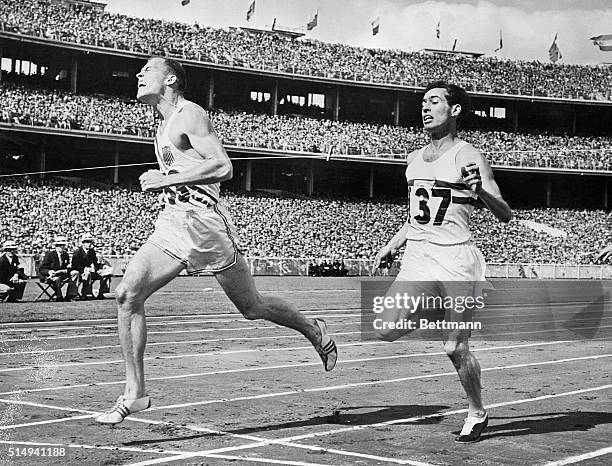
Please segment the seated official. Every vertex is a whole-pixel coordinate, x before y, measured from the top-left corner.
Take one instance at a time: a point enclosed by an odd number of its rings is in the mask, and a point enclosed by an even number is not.
[[[39,269],[39,273],[41,282],[49,284],[54,290],[58,301],[69,301],[78,297],[79,272],[71,269],[69,256],[65,249],[67,244],[67,239],[63,236],[57,236],[54,241],[54,245],[55,249],[46,253]],[[68,281],[68,286],[66,298],[63,297],[61,287]]]
[[[22,299],[27,282],[27,277],[25,276],[24,269],[18,266],[20,263],[17,254],[17,244],[13,241],[9,240],[4,243],[3,247],[3,251],[0,257],[0,293],[3,295],[8,295],[7,302],[16,302]]]
[[[102,267],[96,272],[101,276],[99,293],[110,293],[110,286],[114,270],[111,264],[107,259],[103,257],[102,253],[96,253],[98,264]]]
[[[109,291],[110,278],[107,274],[103,273],[103,267],[98,261],[94,246],[95,240],[90,234],[84,234],[81,240],[81,246],[74,250],[71,263],[73,271],[80,273],[79,278],[82,284],[81,295],[81,299],[93,299],[93,283],[100,280],[100,288],[96,299],[104,299],[104,293]]]

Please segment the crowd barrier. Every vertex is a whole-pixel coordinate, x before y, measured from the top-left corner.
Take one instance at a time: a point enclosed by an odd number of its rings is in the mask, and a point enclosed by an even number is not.
[[[560,264],[512,263],[491,263],[486,265],[486,278],[515,278],[538,279],[612,279],[612,265],[582,265]],[[252,257],[246,257],[252,274],[258,276],[308,276],[312,265],[319,263],[319,260],[304,258]],[[343,261],[348,276],[369,276],[371,272],[372,260],[366,259],[347,259]],[[123,275],[131,256],[110,256],[106,257],[113,268],[113,274],[118,277]],[[37,265],[34,255],[20,255],[19,259],[26,275],[31,276],[37,276]],[[384,269],[376,273],[386,276],[395,276],[399,271],[400,262],[396,261],[390,269]],[[332,262],[336,259],[330,259],[326,262]]]

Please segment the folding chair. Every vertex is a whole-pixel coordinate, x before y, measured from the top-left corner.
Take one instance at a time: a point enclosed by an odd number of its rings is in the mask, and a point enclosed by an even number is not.
[[[55,289],[51,285],[46,282],[40,281],[35,282],[41,291],[37,298],[33,301],[36,302],[44,299],[44,296],[46,296],[50,302],[57,299]],[[60,289],[70,281],[66,278],[62,280],[60,285]]]
[[[50,285],[45,282],[35,281],[37,282],[35,282],[41,291],[39,295],[36,297],[34,301],[36,302],[45,298],[42,297],[46,295],[46,296],[50,302],[56,298],[56,293],[54,288]]]

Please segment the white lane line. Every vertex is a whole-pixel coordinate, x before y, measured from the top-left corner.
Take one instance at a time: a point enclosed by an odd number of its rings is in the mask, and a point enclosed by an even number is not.
[[[177,334],[200,333],[228,332],[243,331],[252,331],[266,329],[270,329],[291,330],[286,328],[278,326],[260,326],[256,327],[245,327],[225,329],[221,328],[200,329],[188,330],[158,331],[147,332],[148,335],[164,335]],[[118,338],[118,333],[116,333],[62,336],[27,338],[9,339],[2,339],[2,342],[23,342],[34,341],[39,342],[43,341],[46,342],[50,340],[69,340],[80,339],[103,338]],[[305,338],[301,335],[295,333],[290,335],[284,335],[260,337],[256,337],[244,338],[245,339],[285,338]],[[328,324],[328,327],[335,326],[347,326],[343,323],[337,324]],[[227,338],[222,340],[241,340],[242,338]],[[341,334],[358,334],[362,332],[346,332]],[[208,340],[210,341],[219,341],[218,340]]]
[[[246,461],[263,463],[268,464],[274,464],[294,466],[333,466],[329,464],[304,462],[300,461],[280,460],[259,457],[241,456],[227,455],[210,453],[208,454],[197,452],[192,453],[183,453],[175,456],[164,458],[160,458],[153,460],[147,460],[135,463],[127,463],[126,466],[139,466],[160,464],[198,457],[221,459],[226,459],[234,461]]]
[[[559,460],[553,461],[546,463],[541,466],[561,466],[571,464],[573,464],[605,455],[612,454],[612,446],[594,451],[574,456],[569,457]],[[610,462],[607,463],[610,464]]]
[[[290,330],[288,328],[276,325],[258,325],[254,326],[229,328],[220,327],[201,329],[178,330],[166,331],[148,331],[147,335],[163,335],[176,334],[199,333],[229,332],[246,331],[254,331],[271,329],[278,330]],[[3,338],[1,342],[25,342],[34,341],[65,340],[84,339],[99,338],[118,337],[118,332],[111,333],[92,334],[78,335],[54,336],[40,336],[32,338],[21,338],[7,339]],[[327,327],[339,326],[346,327],[348,323],[330,323]],[[300,334],[299,338],[304,338]],[[285,337],[283,334],[279,337]],[[296,335],[290,335],[292,338]],[[359,332],[351,332],[354,333],[361,333]]]
[[[266,366],[261,366],[246,368],[222,370],[217,371],[150,378],[146,379],[149,381],[162,381],[176,379],[180,379],[234,373],[282,369],[283,368],[289,368],[313,366],[320,364],[318,361],[311,363],[306,363]],[[94,386],[122,384],[125,380],[119,380],[115,381],[82,384],[66,385],[56,387],[51,387],[32,389],[25,389],[6,392],[0,392],[0,396],[13,394],[64,390]],[[424,357],[445,355],[445,352],[427,352],[423,353],[414,353],[406,354],[354,359],[350,360],[340,360],[338,364],[347,364],[359,362],[365,362],[420,357]],[[479,348],[473,348],[472,351],[476,352],[493,351],[507,349],[513,349],[564,343],[566,342],[547,342],[543,343],[537,343],[510,345]],[[309,350],[313,348],[309,346],[291,348]],[[338,345],[341,346],[357,346],[361,344]],[[386,342],[371,342],[373,343],[381,344]],[[116,360],[121,364],[124,360]],[[245,350],[241,352],[252,351],[250,350]],[[280,348],[274,348],[275,351]],[[57,367],[51,365],[48,367]]]
[[[575,313],[568,314],[568,319],[562,320],[528,321],[523,318],[531,316],[541,316],[542,313],[495,316],[482,316],[477,320],[484,323],[488,320],[493,320],[498,321],[501,319],[507,320],[517,318],[521,318],[520,322],[512,322],[513,325],[530,325],[547,324],[573,322],[599,321],[607,319],[612,319],[612,316],[606,317],[585,318],[575,319],[571,318]],[[19,328],[0,330],[0,334],[24,334],[28,333],[75,330],[117,329],[117,324],[112,325],[72,326],[62,326]],[[247,320],[243,318],[237,318],[235,319],[199,320],[187,321],[164,321],[147,323],[147,327],[190,325],[196,324],[243,323]],[[358,313],[356,314],[336,314],[338,315],[325,314],[317,315],[317,317],[329,319],[344,319],[348,317],[359,317],[362,315]],[[486,327],[493,326],[507,326],[509,322],[503,322],[494,324],[487,324]],[[229,329],[222,327],[218,329],[225,331],[241,330],[245,327],[238,327],[234,329]],[[361,324],[362,320],[357,320],[350,322],[344,322],[341,324]],[[18,340],[3,340],[6,341],[28,341],[26,338],[22,338]],[[264,326],[259,328],[279,328],[276,326]],[[41,335],[36,338],[43,339],[48,338]],[[85,337],[98,334],[89,334],[81,337]],[[557,313],[554,317],[560,317]],[[598,311],[593,311],[592,313],[598,313]],[[338,324],[328,324],[331,325],[340,325]],[[254,327],[248,327],[249,330]]]
[[[298,346],[296,347],[270,348],[207,352],[199,353],[190,353],[167,356],[152,356],[143,358],[144,361],[167,360],[227,355],[277,351],[310,350],[312,346]],[[81,362],[45,364],[34,366],[24,366],[0,369],[0,373],[26,371],[41,368],[53,368],[91,366],[102,365],[121,364],[125,363],[123,359]],[[561,340],[563,341],[544,342],[477,348],[472,348],[472,351],[487,351],[503,349],[511,349],[571,343],[576,340]],[[407,340],[401,340],[394,342],[384,342],[380,341],[368,342],[337,344],[338,348],[347,347],[373,345],[411,343]],[[425,355],[437,355],[446,353],[427,352],[429,353],[413,353],[406,355],[394,355],[383,357],[383,359],[406,358],[415,357]],[[611,338],[602,338],[598,339],[580,340],[583,341],[595,341],[610,340]],[[342,363],[346,363],[350,361],[339,361]]]
[[[433,378],[456,375],[455,370],[441,373],[412,376],[390,379],[377,380],[365,382],[356,382],[339,385],[292,390],[231,398],[222,398],[188,403],[160,406],[149,408],[149,411],[154,411],[233,402],[280,397],[304,393],[314,393],[323,391],[342,390],[350,388],[370,386]],[[298,365],[288,365],[270,366],[206,372],[194,374],[185,374],[172,376],[149,378],[148,381],[161,381],[183,379],[228,373],[235,373],[291,367],[296,367],[319,364],[317,363],[303,363]],[[507,366],[496,366],[482,369],[483,372],[519,368],[557,364],[586,360],[593,360],[610,357],[612,354],[597,355],[569,358],[511,365]],[[18,394],[57,391],[94,386],[125,384],[124,380],[93,383],[34,389],[19,390],[0,393],[0,396]],[[387,357],[379,358],[360,359],[355,361],[362,362],[369,360],[389,359]],[[11,404],[11,400],[0,399],[0,402]],[[0,427],[1,431],[11,426]],[[423,353],[428,356],[433,353]],[[28,404],[23,402],[13,404]]]
[[[80,326],[59,326],[22,328],[22,327],[10,329],[0,330],[0,334],[21,333],[47,332],[61,330],[63,331],[68,330],[101,329],[117,329],[117,323],[113,325],[102,325]],[[164,321],[147,323],[147,327],[164,326],[174,326],[192,324],[204,324],[233,323],[237,322],[244,323],[248,320],[243,317],[242,318],[230,319],[199,320],[185,321]],[[349,317],[358,317],[362,314],[355,313],[353,314],[339,314],[335,315],[329,314],[317,314],[317,317],[329,319],[337,319]],[[273,327],[263,327],[266,328],[275,328]],[[40,338],[45,338],[41,336]]]
[[[13,425],[12,428],[38,426],[47,424],[64,422],[91,418],[99,413],[71,408],[66,408],[20,401],[14,403],[19,404],[63,411],[80,412],[85,412],[90,414],[45,421],[41,421],[25,424]],[[256,443],[247,444],[246,449],[251,449],[257,446],[267,446],[270,442],[266,439],[251,435],[235,434],[228,432],[200,427],[189,428],[189,430],[233,437]],[[343,450],[334,450],[335,454],[354,457],[360,457],[381,460],[394,463],[428,466],[426,463],[417,463],[406,460],[399,460]],[[238,447],[224,447],[205,451],[197,452],[197,456],[212,457],[216,454],[228,451],[236,451],[242,449],[239,445]],[[174,425],[168,422],[136,418],[131,418],[136,422],[157,425]],[[154,450],[153,453],[170,453],[176,455],[182,455],[186,453],[179,451],[158,450]],[[303,448],[321,451],[329,451],[325,448],[300,446],[299,448]],[[67,447],[76,448],[90,448],[90,446],[86,446],[70,444]],[[13,443],[31,445],[37,445],[32,442],[12,442],[8,441],[4,443]],[[44,444],[50,446],[64,446],[61,444]],[[101,449],[116,449],[113,447],[106,447],[100,446]],[[38,442],[39,446],[43,444]]]
[[[117,327],[115,319],[115,324],[111,325],[51,327],[11,328],[4,330],[0,330],[0,333],[32,333],[35,331],[52,331],[60,329],[64,330],[81,329],[93,329],[97,328],[116,329]],[[149,323],[149,326],[155,326],[178,325],[200,323],[220,323],[243,322],[246,320],[238,314],[218,314],[221,315],[230,315],[237,318],[227,320],[221,319],[194,321],[178,321],[155,322]],[[31,339],[26,338],[12,339],[3,339],[8,342],[38,340],[43,338],[47,340],[98,337],[108,337],[117,335],[116,333],[108,334],[97,334],[93,334],[70,336],[53,336],[49,337],[37,336]],[[513,315],[506,315],[502,316],[496,315],[483,315],[485,311],[479,310],[480,320],[484,322],[489,319],[499,320],[501,318],[505,319],[518,318],[541,315],[541,313],[524,313]],[[349,312],[360,309],[338,309],[340,310],[318,311],[316,312],[346,312],[343,314],[334,315],[330,314],[316,314],[317,317],[335,318],[358,317],[362,315],[361,313],[345,314]],[[231,331],[258,328],[262,329],[281,328],[277,326],[269,326],[251,327],[240,327],[232,329],[220,328],[219,331]],[[530,322],[520,322],[519,325],[529,325],[549,323],[565,323],[567,320],[557,320],[553,321],[547,320],[548,321]],[[578,319],[579,321],[609,319],[612,317],[599,317],[591,319]],[[163,333],[189,333],[189,331],[173,331]],[[490,324],[492,326],[508,325],[507,323]],[[205,329],[193,331],[214,331],[214,329]],[[600,311],[593,311],[584,314],[596,313]],[[51,322],[42,322],[48,326]],[[162,332],[148,332],[153,334]],[[525,307],[522,309],[530,309],[530,307]],[[359,319],[356,323],[362,323]],[[11,324],[0,324],[1,326]],[[60,321],[63,322],[72,322],[70,321]],[[332,325],[341,325],[339,324],[329,324]],[[301,311],[305,313],[308,311]]]
[[[113,318],[83,319],[61,320],[50,320],[30,321],[12,322],[0,323],[0,328],[5,327],[27,325],[37,324],[48,325],[55,323],[59,324],[78,323],[86,323],[107,322],[112,323],[117,321],[117,317]],[[193,314],[182,314],[178,315],[170,314],[158,316],[147,316],[147,321],[152,320],[173,318],[178,319],[188,319],[202,317],[206,318],[227,316],[232,317],[241,317],[241,313],[237,312],[223,313]],[[301,313],[306,314],[315,314],[327,312],[348,312],[361,311],[363,308],[341,308],[337,309],[318,309],[300,310]]]
[[[364,425],[359,425],[305,434],[297,435],[276,440],[281,443],[286,442],[292,442],[341,433],[372,428],[419,421],[458,414],[467,413],[468,409],[460,409],[445,412],[399,419]],[[612,389],[612,384],[609,384],[590,388],[581,389],[554,394],[544,395],[536,397],[503,402],[493,403],[484,407],[487,409],[491,409],[522,404],[552,399],[566,396],[579,395],[585,393]]]
[[[198,452],[200,455],[218,452],[220,450],[227,452],[261,447],[269,445],[278,444],[298,448],[308,449],[319,448],[323,451],[329,450],[322,447],[315,447],[293,442],[313,438],[327,436],[350,431],[361,430],[377,427],[414,422],[426,419],[451,416],[457,414],[466,413],[468,409],[461,409],[402,419],[398,419],[377,423],[347,427],[276,439],[270,439],[262,442],[257,437],[228,433],[224,434],[244,439],[258,440],[254,443],[221,449]],[[567,396],[610,389],[612,385],[601,386],[542,396],[490,404],[485,407],[489,409],[539,401]],[[175,425],[167,422],[143,419],[134,416],[126,418],[127,421],[161,425]],[[77,409],[35,404],[30,402],[20,402],[23,404],[39,406],[57,410],[66,411],[89,412]],[[199,432],[222,433],[203,427],[194,425],[180,426],[188,430]],[[69,421],[74,418],[66,418],[59,421]],[[335,452],[331,448],[329,452]],[[115,449],[117,447],[107,447]]]
[[[434,374],[430,374],[406,377],[365,382],[357,382],[340,385],[292,390],[281,392],[246,396],[231,398],[223,398],[212,400],[163,406],[150,408],[151,411],[181,408],[214,404],[229,403],[239,401],[245,401],[280,397],[305,393],[314,393],[323,391],[342,390],[350,388],[370,386],[433,378],[456,375],[456,371],[452,371]],[[532,363],[528,363],[505,366],[498,366],[489,368],[481,369],[483,372],[490,371],[538,366],[556,364],[584,360],[591,360],[609,357],[612,357],[612,354],[590,356]]]
[[[226,332],[247,331],[264,330],[262,329],[287,330],[281,326],[274,325],[270,326],[256,326],[229,328],[215,328],[183,330],[163,331],[149,331],[148,335],[158,334],[162,335],[173,334],[200,333]],[[2,342],[19,342],[59,340],[65,340],[118,337],[118,333],[114,332],[113,333],[59,336],[36,336],[32,338],[24,338],[2,339]],[[572,331],[572,329],[560,328],[554,328],[530,331],[517,331],[501,333],[481,331],[475,335],[488,338],[492,337],[509,336],[555,332]],[[534,325],[539,323],[556,324],[563,324],[569,322],[566,320],[552,321],[530,322],[520,323],[515,325]],[[612,325],[600,325],[592,327],[579,327],[575,330],[586,330],[612,328]],[[353,322],[329,323],[328,327],[339,326],[346,327],[347,325],[360,324],[360,320]],[[572,320],[572,322],[587,320],[598,320],[607,319],[612,317],[589,319],[580,319]],[[502,326],[507,327],[508,323],[489,324],[488,327]],[[293,336],[278,336],[284,338]],[[270,337],[258,337],[261,338],[272,338]],[[353,334],[362,332],[352,332]],[[0,355],[5,354],[9,353],[0,353]]]
[[[286,336],[247,337],[237,338],[224,338],[212,339],[190,340],[185,340],[165,342],[147,342],[147,347],[153,346],[182,345],[201,344],[213,342],[234,341],[239,341],[246,340],[246,341],[281,338],[286,339],[303,339],[304,337],[300,335],[288,335]],[[0,353],[0,355],[15,355],[36,354],[51,353],[93,350],[115,348],[120,348],[120,345],[101,345],[103,346],[83,347],[61,348],[50,350],[38,350],[10,352]],[[251,350],[240,350],[243,351],[282,351],[288,348],[282,347],[280,348],[257,349]],[[339,332],[330,334],[334,336],[347,335],[354,335],[362,332]],[[364,344],[382,344],[386,342],[375,341],[377,342],[361,342]]]
[[[143,453],[159,455],[174,455],[167,458],[162,458],[162,462],[175,461],[175,458],[180,455],[188,455],[191,454],[175,450],[155,449],[144,449],[131,447],[78,444],[72,444],[41,442],[10,441],[0,440],[0,444],[20,446],[34,448],[38,448],[42,447],[47,448],[84,449],[90,450],[121,451],[136,453]],[[225,459],[237,461],[242,461],[259,462],[269,464],[275,464],[291,466],[332,466],[328,464],[285,460],[280,460],[258,457],[241,456],[217,454],[202,454],[195,452],[194,456],[210,458]],[[132,463],[133,465],[148,464],[160,464],[153,459],[153,462],[147,461],[136,463]]]
[[[522,309],[532,309],[536,310],[545,307],[565,307],[592,304],[592,301],[579,301],[575,302],[566,302],[539,304],[537,303],[514,305],[509,304],[489,305],[478,311],[480,315],[487,314],[496,314],[499,308],[512,308],[519,307]],[[98,319],[49,320],[37,321],[31,321],[0,323],[0,328],[5,327],[12,327],[34,325],[38,324],[43,325],[62,324],[85,323],[116,323],[117,318],[100,318]],[[229,316],[230,317],[235,317],[239,320],[244,320],[238,312],[230,313],[192,314],[175,315],[171,314],[159,316],[147,316],[147,321],[162,319],[189,319],[201,317],[206,318]],[[315,314],[326,313],[359,312],[371,309],[358,307],[358,308],[323,309],[307,310],[299,310],[304,314]],[[541,315],[541,312],[537,313],[523,313],[516,315],[503,316],[504,318],[511,317],[517,317],[535,315]],[[604,300],[601,305],[612,303]],[[589,311],[584,314],[599,312],[601,311]]]

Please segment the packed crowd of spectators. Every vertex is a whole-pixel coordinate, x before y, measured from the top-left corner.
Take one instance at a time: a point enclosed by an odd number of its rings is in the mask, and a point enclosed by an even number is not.
[[[405,223],[407,212],[404,200],[380,202],[322,197],[305,199],[254,193],[225,193],[224,199],[237,227],[243,248],[250,257],[294,257],[337,262],[348,259],[373,258],[378,249]],[[131,191],[120,187],[95,188],[56,179],[40,182],[21,177],[0,179],[0,239],[17,241],[21,254],[39,254],[50,248],[55,235],[67,235],[70,249],[77,244],[84,233],[89,233],[96,238],[96,250],[105,256],[131,254],[141,246],[151,232],[160,207],[154,194]],[[516,210],[514,219],[508,225],[497,222],[491,214],[483,209],[473,213],[473,232],[475,240],[489,262],[505,263],[510,262],[564,263],[584,264],[592,263],[598,251],[612,242],[612,213],[556,209]],[[525,227],[519,220],[532,220],[567,233],[567,237],[557,237]]]
[[[387,82],[411,86],[421,86],[435,78],[449,78],[468,89],[484,92],[589,99],[610,99],[610,81],[612,77],[612,69],[608,67],[540,63],[536,61],[515,61],[492,58],[441,57],[415,52],[361,48],[312,40],[293,40],[277,34],[263,34],[234,28],[217,29],[191,24],[154,19],[148,19],[108,13],[48,0],[0,0],[0,27],[6,31],[56,40],[152,54],[162,54],[193,60],[225,64],[232,66],[371,82]]]
[[[21,86],[10,83],[5,83],[0,86],[0,121],[18,124],[53,127],[67,129],[73,129],[149,137],[155,134],[155,124],[152,110],[148,107],[139,103],[134,99],[124,99],[101,95],[79,95],[55,89],[47,89]]]
[[[285,116],[274,116],[242,112],[226,112],[219,110],[210,113],[219,137],[224,144],[282,150],[359,156],[400,157],[426,143],[427,139],[424,133],[418,128]],[[59,90],[27,87],[7,83],[0,85],[0,122],[151,137],[155,134],[156,122],[153,110],[134,100],[98,95],[77,95]],[[597,170],[612,170],[612,137],[596,137],[469,130],[460,132],[460,136],[482,150],[492,163],[502,165],[592,169]]]

